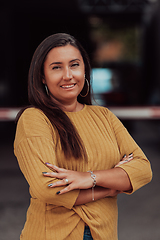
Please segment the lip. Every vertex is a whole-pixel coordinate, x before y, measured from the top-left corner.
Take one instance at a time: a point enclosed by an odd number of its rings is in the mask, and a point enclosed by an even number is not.
[[[73,84],[65,84],[60,86],[61,88],[66,90],[67,89],[71,89],[75,87],[76,83],[71,83]]]

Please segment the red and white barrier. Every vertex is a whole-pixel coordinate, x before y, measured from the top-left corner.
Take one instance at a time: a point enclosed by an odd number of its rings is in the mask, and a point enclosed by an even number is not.
[[[16,116],[20,109],[18,108],[0,108],[0,121],[14,121],[16,117]]]
[[[138,120],[139,119],[145,120],[150,119],[160,119],[160,106],[153,106],[151,107],[111,107],[109,108],[118,118],[123,119],[133,120],[136,119]]]
[[[126,120],[136,120],[140,119],[144,120],[151,119],[160,119],[160,106],[151,106],[153,107],[147,106],[149,107],[108,107],[118,118]],[[19,112],[20,108],[0,108],[0,121],[14,121],[18,112]]]

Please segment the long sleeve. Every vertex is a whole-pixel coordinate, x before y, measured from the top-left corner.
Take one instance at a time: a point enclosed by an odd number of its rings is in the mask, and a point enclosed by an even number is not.
[[[43,176],[42,172],[52,171],[44,164],[47,162],[58,165],[57,160],[56,162],[55,147],[56,135],[49,121],[41,111],[36,109],[27,109],[22,115],[18,122],[16,136],[14,144],[14,151],[19,163],[20,168],[25,177],[28,182],[30,187],[30,191],[33,198],[37,198],[43,202],[49,204],[53,204],[57,206],[63,206],[70,209],[72,208],[79,194],[79,190],[75,190],[63,195],[59,196],[55,193],[63,187],[55,188],[49,188],[48,185],[50,183],[57,180],[53,178]]]
[[[117,166],[125,170],[128,175],[133,188],[133,189],[132,193],[143,186],[151,181],[152,177],[152,172],[151,168],[150,163],[144,153],[133,139],[121,122],[117,119],[114,114],[110,112],[110,116],[112,124],[116,137],[119,149],[121,156],[121,160],[124,155],[124,154],[128,155],[133,152],[133,160],[129,162],[119,166]]]
[[[49,162],[63,168],[72,170],[85,172],[90,170],[94,171],[114,168],[115,165],[122,159],[123,155],[133,153],[134,158],[132,161],[119,166],[125,170],[129,177],[133,188],[133,192],[147,183],[151,180],[152,174],[150,164],[145,155],[132,138],[119,120],[106,108],[95,106],[91,106],[85,105],[81,111],[75,112],[68,112],[67,114],[78,132],[85,147],[87,155],[87,159],[81,159],[77,160],[73,158],[66,160],[61,147],[59,136],[47,117],[40,110],[33,108],[27,109],[21,116],[18,122],[14,146],[14,150],[21,169],[30,186],[31,200],[27,213],[27,219],[21,235],[21,240],[50,240],[54,239],[63,240],[79,240],[83,238],[84,228],[85,222],[90,228],[93,239],[104,240],[108,239],[117,240],[117,221],[118,213],[116,197],[103,198],[83,205],[73,206],[79,194],[79,190],[75,190],[61,195],[56,195],[56,192],[62,188],[49,188],[47,184],[58,180],[48,177],[44,177],[41,172],[50,171],[44,162]]]

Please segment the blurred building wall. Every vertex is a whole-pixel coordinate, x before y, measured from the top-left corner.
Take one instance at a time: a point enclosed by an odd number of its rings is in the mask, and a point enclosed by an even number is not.
[[[155,98],[155,90],[159,84],[159,73],[158,69],[159,55],[159,17],[158,10],[156,5],[156,1],[144,1],[140,0],[132,1],[99,1],[95,0],[91,1],[83,0],[60,0],[55,2],[50,0],[42,1],[33,0],[25,1],[7,1],[2,0],[0,4],[0,27],[1,31],[0,46],[0,107],[18,107],[28,104],[27,95],[27,80],[29,65],[33,54],[36,48],[43,39],[49,35],[58,32],[66,32],[76,36],[90,55],[92,66],[97,67],[105,67],[113,69],[119,75],[119,84],[125,93],[130,92],[126,101],[119,104],[127,104],[131,105],[138,104],[147,104]],[[115,56],[124,56],[120,52],[123,47],[120,42],[116,41],[108,41],[105,57],[103,49],[99,59],[107,60],[100,64],[95,63],[96,44],[91,30],[91,20],[98,18],[109,23],[110,29],[115,33],[127,26],[129,28],[135,26],[141,30],[146,29],[142,39],[138,39],[143,55],[139,52],[139,61],[121,61],[119,65],[119,59],[115,60]],[[107,96],[108,102],[112,104],[118,104],[110,101],[110,99],[124,99],[124,93],[122,97],[120,92],[117,97],[114,91],[114,96]],[[144,21],[144,14],[150,19],[146,24]],[[157,9],[155,16],[151,17],[152,13],[154,8]],[[103,28],[102,36],[105,35],[107,29]],[[159,100],[154,100],[155,104],[159,103]],[[146,91],[142,91],[145,87]],[[153,93],[150,93],[151,88]],[[140,73],[144,70],[142,75]]]

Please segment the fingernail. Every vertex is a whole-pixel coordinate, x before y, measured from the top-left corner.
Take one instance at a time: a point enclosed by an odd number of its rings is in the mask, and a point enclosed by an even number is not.
[[[59,190],[56,194],[58,194],[56,195],[60,194],[60,192]]]
[[[47,172],[42,172],[42,174],[47,174]]]
[[[49,165],[51,164],[47,162],[44,164]]]
[[[126,153],[123,157],[123,158],[126,157]]]
[[[128,154],[130,155],[134,154],[132,153]]]
[[[49,187],[53,186],[52,185],[52,183],[47,186]]]

